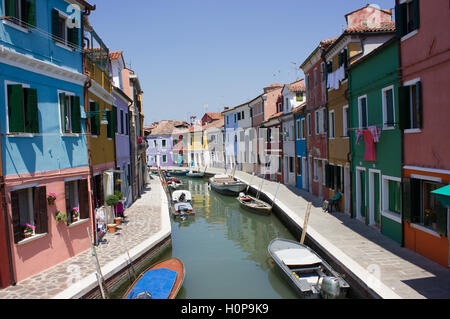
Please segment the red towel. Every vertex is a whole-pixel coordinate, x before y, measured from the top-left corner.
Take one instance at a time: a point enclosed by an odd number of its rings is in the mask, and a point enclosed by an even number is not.
[[[376,147],[372,133],[368,130],[363,130],[364,140],[365,140],[366,150],[364,159],[365,161],[374,162],[376,161]]]

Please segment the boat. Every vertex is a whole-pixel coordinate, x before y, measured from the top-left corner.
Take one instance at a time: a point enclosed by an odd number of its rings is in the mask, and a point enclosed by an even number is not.
[[[268,251],[282,275],[301,298],[308,299],[316,299],[320,298],[329,299],[336,299],[345,298],[350,288],[347,282],[327,263],[316,253],[308,247],[297,242],[285,239],[273,239],[268,247]]]
[[[171,258],[153,265],[140,275],[130,287],[124,295],[123,299],[174,299],[177,295],[183,283],[185,275],[185,268],[181,260],[177,258]]]
[[[175,217],[181,216],[183,217],[190,216],[195,214],[195,212],[192,206],[192,196],[190,192],[186,190],[177,190],[172,193],[172,195],[173,213]]]
[[[204,172],[195,172],[191,170],[192,171],[189,171],[186,175],[187,177],[196,178],[203,178],[205,174]]]
[[[238,196],[247,186],[246,184],[238,180],[231,176],[227,175],[219,175],[214,176],[209,179],[209,183],[212,189],[217,192],[224,195],[233,196]]]
[[[181,170],[183,171],[168,171],[168,176],[184,176],[190,171],[186,170]]]
[[[183,185],[182,184],[181,180],[180,180],[176,178],[171,178],[167,181],[167,185],[173,189],[175,190],[176,189]]]
[[[251,212],[267,216],[271,214],[272,208],[272,206],[265,202],[261,200],[246,194],[242,193],[241,192],[238,198],[237,196],[237,200],[239,201],[241,207]]]

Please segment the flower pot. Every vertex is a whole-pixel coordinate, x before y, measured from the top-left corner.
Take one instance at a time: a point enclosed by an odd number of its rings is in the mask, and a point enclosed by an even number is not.
[[[48,204],[51,206],[55,204],[55,200],[48,200]]]
[[[79,217],[74,217],[76,218],[72,218],[72,223],[78,222],[79,221]]]
[[[116,231],[116,229],[117,225],[115,224],[108,224],[107,226],[109,233],[115,233]]]
[[[114,221],[116,225],[120,225],[122,221],[122,218],[120,217],[116,217],[118,218],[114,218]]]
[[[28,238],[32,237],[34,235],[31,233],[24,233],[24,237],[25,239]]]

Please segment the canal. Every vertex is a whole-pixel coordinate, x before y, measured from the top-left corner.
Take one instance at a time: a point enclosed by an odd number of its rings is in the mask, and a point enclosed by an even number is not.
[[[209,189],[207,179],[197,179],[181,178],[184,185],[179,189],[187,189],[192,193],[193,203],[196,215],[183,220],[174,220],[171,216],[172,228],[172,247],[159,256],[157,260],[152,260],[146,267],[171,257],[176,257],[184,262],[186,273],[185,280],[177,298],[186,299],[291,299],[298,297],[282,278],[271,262],[267,251],[267,247],[271,240],[278,237],[295,240],[293,236],[274,215],[268,216],[260,216],[241,209],[237,200],[233,197],[223,196]],[[131,283],[131,280],[114,293],[114,297],[121,297]]]

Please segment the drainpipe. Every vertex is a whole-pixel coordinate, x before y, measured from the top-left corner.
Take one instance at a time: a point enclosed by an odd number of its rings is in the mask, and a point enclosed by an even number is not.
[[[1,189],[0,196],[2,196],[2,208],[4,216],[5,230],[6,244],[7,246],[8,260],[10,272],[10,283],[13,287],[14,286],[16,285],[16,281],[14,273],[14,266],[12,260],[13,256],[12,255],[11,247],[10,232],[9,224],[8,213],[5,194],[4,179],[3,174],[0,178],[0,187]],[[2,158],[1,155],[1,147],[0,150],[0,158]],[[2,164],[1,162],[0,165]]]

